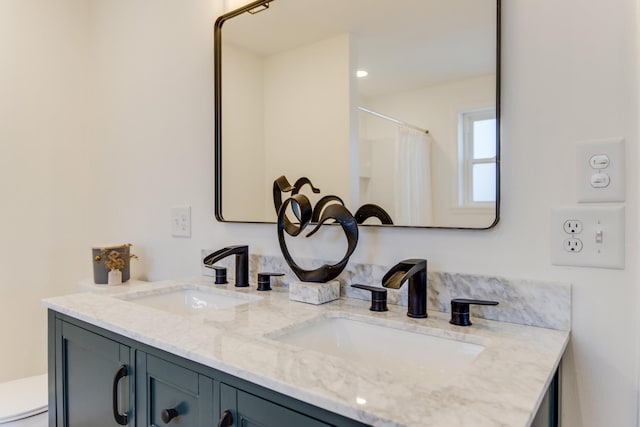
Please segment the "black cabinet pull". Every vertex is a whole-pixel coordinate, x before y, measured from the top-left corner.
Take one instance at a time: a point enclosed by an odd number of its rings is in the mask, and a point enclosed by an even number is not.
[[[161,418],[162,420],[165,424],[169,423],[172,419],[176,418],[179,414],[176,408],[171,408],[170,409],[166,409],[162,410],[161,414]]]
[[[114,378],[112,391],[113,391],[112,403],[113,415],[115,420],[117,424],[125,426],[128,424],[128,418],[127,414],[121,414],[118,407],[118,385],[121,379],[128,376],[128,370],[126,365],[121,365],[116,374]]]
[[[233,418],[232,414],[229,410],[225,410],[222,415],[218,423],[218,427],[231,427],[233,424]]]

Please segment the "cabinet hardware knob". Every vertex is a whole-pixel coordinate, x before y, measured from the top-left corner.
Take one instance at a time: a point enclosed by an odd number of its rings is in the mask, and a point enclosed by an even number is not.
[[[233,418],[232,414],[229,410],[225,410],[222,414],[222,415],[218,423],[218,427],[230,427],[232,426],[234,421]]]
[[[118,425],[122,425],[124,426],[128,425],[128,418],[127,414],[121,414],[118,407],[118,387],[120,380],[128,375],[128,370],[126,365],[121,365],[116,373],[113,381],[113,385],[112,389],[113,393],[112,398],[112,403],[113,415],[115,420]]]
[[[166,424],[170,422],[179,415],[179,413],[176,408],[172,408],[168,409],[165,409],[161,411],[161,417],[162,421]]]

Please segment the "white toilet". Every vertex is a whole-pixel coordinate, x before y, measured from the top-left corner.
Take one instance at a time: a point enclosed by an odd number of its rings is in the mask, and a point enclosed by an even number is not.
[[[0,383],[0,427],[47,427],[48,423],[47,411],[48,399],[48,377],[46,373],[42,375],[36,376]]]

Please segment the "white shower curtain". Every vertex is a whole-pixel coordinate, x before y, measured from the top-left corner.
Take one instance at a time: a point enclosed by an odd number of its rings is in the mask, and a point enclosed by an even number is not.
[[[431,152],[432,138],[425,133],[406,126],[399,125],[396,132],[395,181],[395,207],[394,224],[401,225],[427,226],[432,224],[432,194],[431,171]]]

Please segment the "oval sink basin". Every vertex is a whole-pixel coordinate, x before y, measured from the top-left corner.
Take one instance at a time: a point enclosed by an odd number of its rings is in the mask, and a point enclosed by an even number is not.
[[[158,309],[182,315],[193,315],[204,311],[215,310],[219,310],[260,300],[262,298],[251,295],[239,294],[228,291],[198,287],[186,287],[177,289],[166,289],[151,293],[146,293],[139,295],[128,295],[120,297],[121,299]]]
[[[472,362],[485,347],[479,344],[472,343],[405,330],[382,323],[370,323],[361,319],[336,315],[316,319],[306,324],[273,334],[269,338],[369,366],[390,371],[397,375],[426,378],[430,381],[445,382],[463,368]]]

